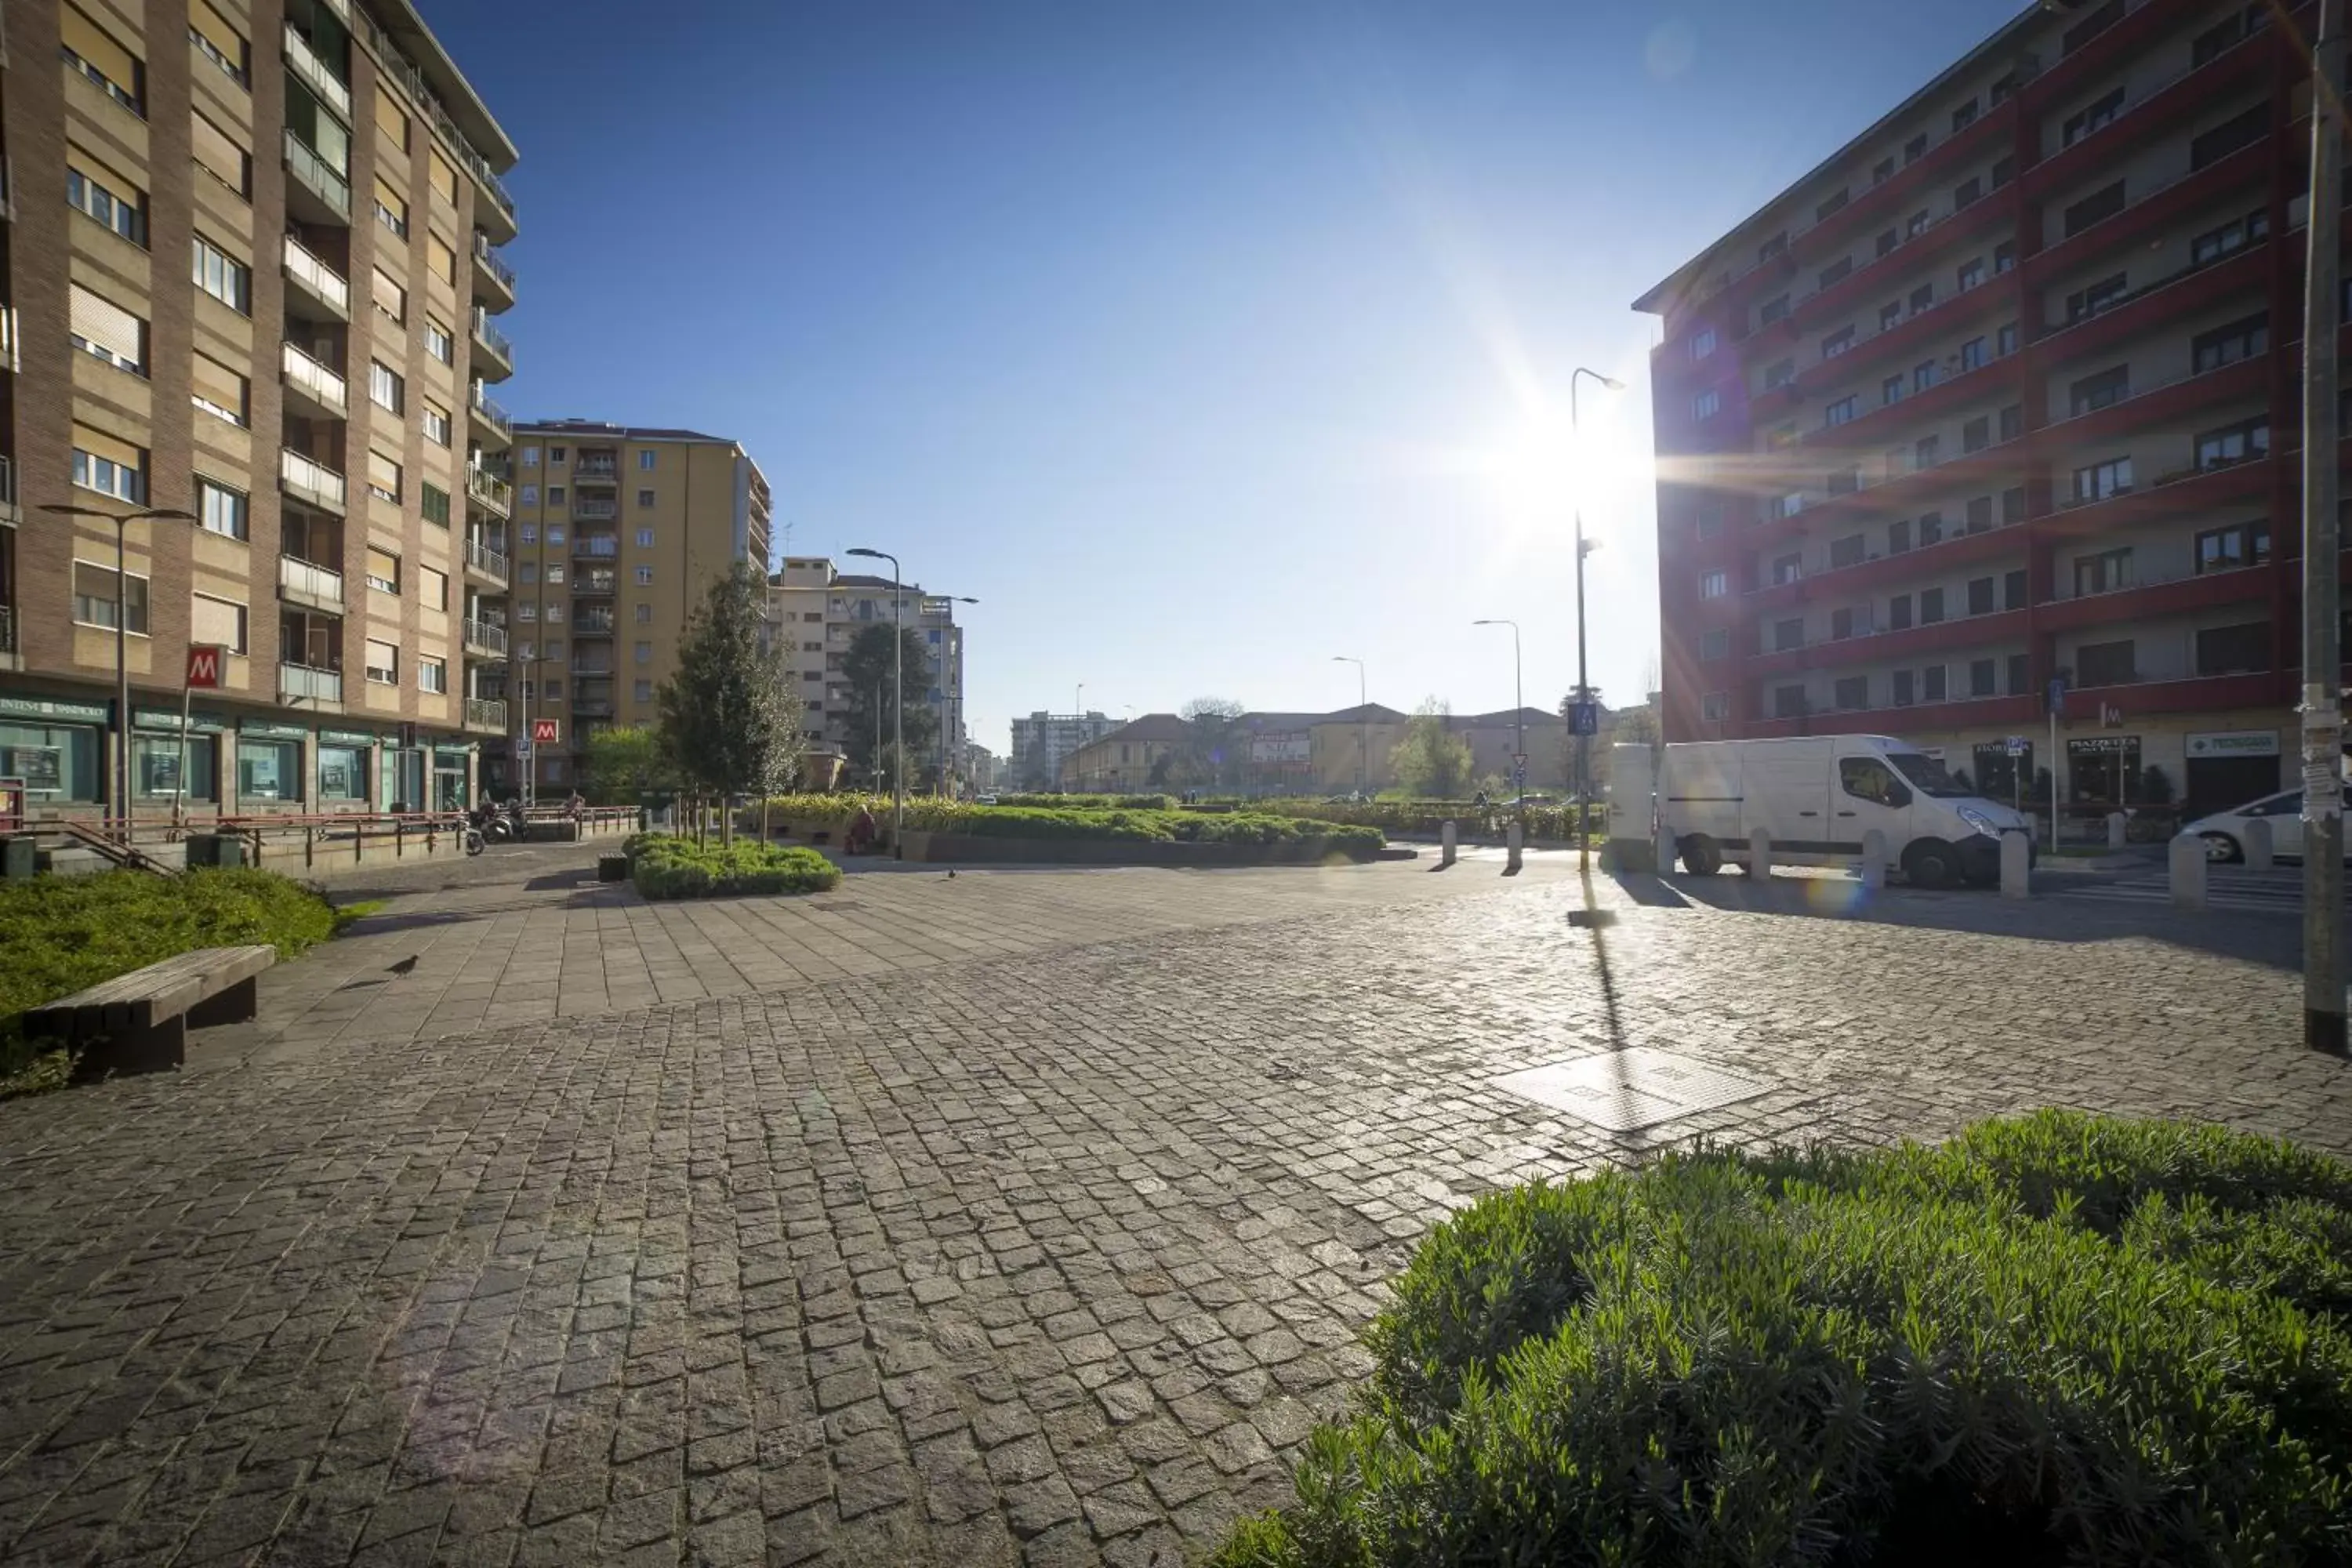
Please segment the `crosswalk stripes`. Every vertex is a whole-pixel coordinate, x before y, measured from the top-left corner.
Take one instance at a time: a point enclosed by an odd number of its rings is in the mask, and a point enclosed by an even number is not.
[[[2302,906],[2301,870],[2288,866],[2257,873],[2216,866],[2209,870],[2207,907],[2242,912],[2299,913]],[[2168,904],[2171,901],[2168,876],[2153,870],[2077,886],[2063,886],[2053,889],[2058,896],[2117,903]]]

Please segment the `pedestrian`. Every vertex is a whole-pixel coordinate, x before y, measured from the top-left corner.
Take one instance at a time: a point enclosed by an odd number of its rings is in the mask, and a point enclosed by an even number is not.
[[[866,853],[872,846],[877,832],[877,825],[870,807],[862,805],[850,826],[845,846],[846,851],[851,854]]]

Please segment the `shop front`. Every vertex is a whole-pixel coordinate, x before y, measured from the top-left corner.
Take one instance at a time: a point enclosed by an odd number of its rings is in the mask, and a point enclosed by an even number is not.
[[[33,697],[0,696],[0,776],[23,781],[25,804],[32,807],[58,808],[98,805],[106,798],[106,733],[112,716],[108,704]]]
[[[2029,739],[2021,754],[2011,756],[2006,738],[1995,740],[1979,740],[1970,748],[1969,770],[1979,795],[1998,802],[2022,804],[2024,795],[2031,793],[2035,774],[2035,748]]]
[[[133,709],[131,785],[135,808],[184,810],[195,805],[216,809],[220,801],[222,741],[232,726],[225,714],[192,711],[184,735],[177,709]]]
[[[2242,805],[2282,789],[2282,742],[2278,729],[2257,730],[2191,732],[2185,739],[2186,806],[2190,817]]]
[[[240,723],[236,737],[236,805],[238,811],[299,810],[305,801],[303,750],[310,732],[305,727],[269,721],[246,720]]]
[[[2066,741],[2068,799],[2072,805],[2123,809],[2141,803],[2142,788],[2141,739],[2138,735],[2101,734],[2071,738]]]
[[[470,748],[436,746],[432,752],[434,766],[433,809],[443,812],[461,812],[468,809]]]
[[[316,805],[320,812],[367,811],[372,805],[371,784],[378,737],[372,732],[322,729],[319,731]]]

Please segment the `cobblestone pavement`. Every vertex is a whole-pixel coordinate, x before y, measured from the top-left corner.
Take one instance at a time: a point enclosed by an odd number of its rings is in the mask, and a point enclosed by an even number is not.
[[[1285,1466],[1316,1419],[1339,1412],[1368,1363],[1354,1341],[1387,1276],[1429,1224],[1493,1186],[1630,1160],[1671,1142],[1940,1135],[1975,1117],[2050,1103],[2215,1118],[2352,1153],[2352,1067],[2301,1053],[2290,922],[2203,921],[2068,901],[1890,894],[1856,920],[1846,884],[1601,885],[1614,925],[1572,929],[1573,879],[1432,894],[1409,868],[1305,895],[1329,878],[1202,879],[1226,905],[1132,935],[1109,911],[1145,883],[1102,876],[861,879],[840,897],[974,932],[1018,927],[1060,901],[1107,936],[635,1009],[421,1037],[312,1039],[214,1068],[0,1107],[0,1559],[14,1563],[1175,1563],[1286,1489]],[[1759,1097],[1638,1133],[1612,1134],[1496,1089],[1496,1075],[1620,1045],[1659,1046],[1761,1080]]]

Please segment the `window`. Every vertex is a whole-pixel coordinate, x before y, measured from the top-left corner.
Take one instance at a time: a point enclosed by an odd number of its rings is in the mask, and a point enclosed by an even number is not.
[[[1857,398],[1850,395],[1826,405],[1824,413],[1824,426],[1833,427],[1851,421],[1857,416]]]
[[[192,237],[193,279],[197,287],[240,313],[250,315],[251,276],[249,268],[236,260],[199,234]]]
[[[2074,595],[2079,597],[2112,592],[2130,586],[2132,579],[2132,550],[2128,546],[2079,556],[2074,562]]]
[[[391,183],[380,176],[375,180],[373,202],[375,215],[380,224],[404,241],[408,236],[408,204]]]
[[[1688,352],[1689,357],[1694,361],[1705,359],[1716,352],[1717,342],[1717,333],[1711,326],[1697,330],[1689,340]]]
[[[446,659],[421,656],[417,661],[419,690],[430,693],[446,693],[447,689]]]
[[[2062,56],[2071,55],[2121,19],[2126,10],[2125,0],[2106,0],[2106,4],[2100,5],[2063,34],[2060,40]]]
[[[1923,361],[1915,367],[1912,379],[1914,392],[1924,392],[1933,387],[1941,379],[1938,366],[1935,361]]]
[[[59,7],[64,59],[114,100],[135,114],[142,114],[143,69],[138,58],[74,5],[67,4]]]
[[[1701,421],[1712,418],[1719,412],[1720,405],[1719,393],[1711,389],[1698,394],[1693,398],[1693,411],[1694,418]]]
[[[2197,336],[2192,342],[2194,369],[2200,373],[2267,352],[2267,313],[2257,313]]]
[[[656,466],[657,451],[651,449],[643,449],[637,453],[637,467],[640,471],[653,471]]]
[[[2196,439],[2196,460],[2199,470],[2211,470],[2268,457],[2270,447],[2270,431],[2265,416],[2215,431],[2200,434]]]
[[[427,439],[445,447],[452,445],[452,416],[448,410],[440,407],[426,398],[424,402],[423,430]]]
[[[1727,628],[1715,627],[1705,630],[1701,635],[1699,657],[1702,662],[1718,661],[1729,656],[1729,632]]]
[[[404,405],[404,383],[402,377],[382,363],[372,360],[370,363],[369,384],[371,399],[381,407],[396,414],[403,412]]]
[[[1767,432],[1767,447],[1769,451],[1778,452],[1789,449],[1797,444],[1798,435],[1795,425],[1791,422]]]
[[[1901,374],[1885,377],[1882,383],[1882,405],[1898,403],[1905,395],[1905,382]]]
[[[76,148],[68,149],[68,203],[130,241],[143,246],[146,240],[143,191]]]
[[[1906,238],[1916,238],[1925,232],[1930,224],[1929,213],[1925,209],[1921,209],[1911,216],[1905,226]]]
[[[1954,188],[1952,202],[1955,211],[1971,205],[1982,197],[1982,176],[1972,176]]]
[[[133,504],[143,503],[147,493],[144,474],[146,452],[78,423],[73,427],[71,474],[72,483]]]
[[[633,662],[642,667],[652,663],[652,644],[648,641],[637,641],[633,646]]]
[[[192,159],[195,165],[240,197],[250,199],[252,155],[238,137],[225,130],[202,113],[191,111]]]
[[[1962,293],[1982,285],[1986,279],[1985,263],[1979,257],[1962,265],[1957,270],[1957,288]]]
[[[2121,301],[2126,290],[2126,274],[2116,273],[2068,296],[2066,302],[2067,321],[2069,324],[2086,319]]]
[[[1803,623],[1800,617],[1782,619],[1775,623],[1773,630],[1773,645],[1775,651],[1796,650],[1803,646]]]
[[[534,483],[527,483],[520,487],[519,501],[520,505],[528,507],[539,505],[539,486]]]
[[[451,498],[449,493],[429,481],[421,481],[420,486],[420,504],[422,514],[426,521],[446,529],[451,525]]]
[[[2022,413],[2021,405],[2012,405],[2002,408],[2000,412],[2000,439],[2004,442],[2018,438],[2022,434]]]
[[[454,361],[454,341],[449,329],[428,314],[425,321],[425,344],[429,354],[445,364],[452,364]]]
[[[552,507],[564,505],[566,501],[566,487],[560,485],[550,485],[546,491],[547,504]]]
[[[409,119],[394,100],[391,92],[380,86],[375,97],[374,117],[379,132],[403,153],[409,149]]]
[[[1929,546],[1940,542],[1943,537],[1941,514],[1939,510],[1931,510],[1921,514],[1917,521],[1918,543],[1923,547]]]
[[[1768,325],[1782,319],[1789,313],[1789,296],[1784,293],[1764,303],[1759,308],[1758,321],[1759,326]]]
[[[2194,536],[2195,570],[2200,574],[2230,571],[2267,563],[2270,558],[2270,536],[2266,520],[2209,530]]]
[[[2001,522],[2005,525],[2021,522],[2026,520],[2026,491],[2022,486],[2009,488],[2001,493],[2000,501]]]
[[[1844,640],[1857,635],[1856,612],[1849,607],[1842,607],[1832,611],[1830,635],[1831,640]],[[1867,632],[1866,623],[1861,629]]]
[[[1702,698],[1701,715],[1703,721],[1712,722],[1724,722],[1729,720],[1731,713],[1730,693],[1720,691],[1705,693]]]
[[[399,502],[402,495],[402,466],[383,454],[372,448],[368,453],[368,488],[371,493],[387,501]]]
[[[2257,105],[2195,137],[2190,143],[2190,168],[2200,170],[2259,140],[2266,132],[2270,110],[2268,102]]]
[[[1986,577],[1969,581],[1967,585],[1967,615],[1977,616],[1993,613],[1996,604],[1996,584],[1993,578]]]
[[[2124,87],[2117,86],[2085,108],[2066,119],[2062,128],[2062,147],[2070,147],[2084,137],[2111,122],[2123,106],[2126,94]]]
[[[1833,707],[1842,710],[1859,710],[1868,707],[1867,677],[1839,678],[1833,684]]]
[[[2020,610],[2027,606],[2029,575],[2024,569],[2013,569],[2004,574],[2003,579],[2002,602],[2004,610]]]
[[[427,267],[431,275],[446,283],[454,285],[456,271],[455,254],[453,248],[437,235],[428,230],[425,240]]]
[[[1993,270],[1996,275],[2004,274],[2016,267],[2016,249],[2014,242],[2004,241],[1997,245],[1993,253]]]
[[[396,595],[399,592],[400,561],[397,555],[372,545],[366,551],[364,572],[367,584],[373,590]]]
[[[1891,228],[1881,232],[1874,243],[1874,258],[1883,258],[1893,252],[1900,244],[1900,237],[1897,230]]]
[[[396,645],[368,637],[364,642],[364,671],[366,681],[375,684],[394,685],[398,683],[398,649]]]
[[[1804,690],[1802,685],[1783,685],[1773,689],[1773,703],[1774,716],[1778,718],[1801,717],[1806,711]]]
[[[531,545],[538,542],[538,524],[530,522],[524,522],[520,525],[520,542],[525,545]]]
[[[1997,331],[1995,353],[1997,356],[2004,357],[2017,353],[2019,347],[2019,329],[2016,322],[2002,324]]]
[[[1913,600],[1909,594],[1892,595],[1888,606],[1888,629],[1893,630],[1907,629],[1913,623]]]
[[[1940,439],[1938,436],[1930,435],[1919,438],[1914,445],[1914,471],[1923,471],[1937,465],[1940,461]]]
[[[2113,405],[2129,396],[2129,377],[2127,365],[2117,365],[2088,377],[2074,381],[2070,390],[2070,413],[2077,416]]]
[[[2006,694],[2012,696],[2029,695],[2032,689],[2030,655],[2022,653],[2008,655]]]
[[[1987,342],[1980,336],[1965,342],[1961,346],[1959,353],[1960,370],[1964,373],[1981,368],[1987,361]]]
[[[1794,551],[1774,558],[1770,567],[1771,581],[1775,585],[1797,582],[1801,574],[1801,555]]]
[[[1966,504],[1965,532],[1970,534],[1990,531],[1993,526],[1993,498],[1988,495],[1970,499]]]
[[[2073,472],[2073,498],[2078,502],[2100,500],[2128,492],[2132,487],[2131,459],[2126,457],[2077,468]]]
[[[1821,354],[1823,359],[1834,358],[1845,353],[1853,347],[1855,340],[1854,328],[1848,326],[1824,339],[1821,346]]]
[[[190,637],[194,644],[219,646],[236,655],[247,652],[248,607],[240,603],[197,593],[192,595]]]
[[[194,405],[234,425],[246,426],[249,403],[249,380],[228,366],[199,352],[192,355],[193,380],[192,401]]]
[[[1983,449],[1990,444],[1989,416],[1978,416],[1965,422],[1962,427],[1962,449],[1964,453],[1971,453]]]
[[[1821,270],[1817,277],[1817,290],[1825,290],[1849,275],[1853,269],[1852,259],[1849,256],[1841,258],[1827,268]]]
[[[566,461],[567,448],[562,446],[552,446],[549,448],[548,460],[551,466],[562,465]]]
[[[521,449],[521,466],[525,468],[535,468],[540,465],[541,447],[534,446],[524,446]]]
[[[195,481],[200,525],[205,530],[226,537],[243,540],[248,537],[248,499],[247,495],[200,474]]]
[[[1832,471],[1825,476],[1827,492],[1831,497],[1853,493],[1861,489],[1860,469],[1859,465],[1850,465],[1844,468]]]
[[[650,528],[640,528],[635,532],[635,538],[636,545],[641,548],[651,548],[655,542],[655,531]]]
[[[2065,237],[2070,237],[2123,210],[2126,205],[2125,182],[2118,180],[2065,209],[2063,224]]]
[[[546,530],[546,543],[551,546],[561,546],[566,542],[566,527],[560,523],[550,523]]]
[[[518,619],[524,622],[536,622],[538,618],[538,605],[532,601],[518,601],[515,605],[515,612]]]
[[[632,690],[633,700],[639,703],[646,703],[653,700],[653,685],[650,680],[641,679],[633,680]]]
[[[2137,679],[2136,646],[2131,639],[2083,645],[2076,651],[2077,682],[2085,688],[2130,683]]]
[[[1874,185],[1884,182],[1894,174],[1895,168],[1895,158],[1889,157],[1879,161],[1873,166],[1872,182]]]
[[[1793,358],[1785,358],[1769,366],[1764,374],[1764,387],[1768,391],[1789,384],[1793,378],[1795,366]]]
[[[1923,700],[1930,701],[1941,701],[1948,698],[1947,683],[1948,672],[1944,666],[1930,666],[1920,671]]]
[[[446,612],[448,606],[448,578],[446,573],[434,567],[419,565],[417,569],[417,600],[424,608]]]
[[[1916,700],[1916,673],[1909,670],[1899,670],[1892,673],[1892,694],[1894,705],[1903,707],[1913,705]]]
[[[406,291],[395,279],[379,268],[373,270],[372,298],[374,309],[395,323],[405,323]]]
[[[1972,659],[1969,666],[1969,695],[1974,698],[1983,698],[1997,695],[1997,663],[1992,658]]]
[[[1890,522],[1887,526],[1887,548],[1889,553],[1907,552],[1911,548],[1911,524],[1907,519]]]
[[[117,626],[117,574],[113,566],[77,561],[72,565],[73,619],[79,624],[112,628]],[[148,580],[142,575],[126,574],[121,586],[128,603],[128,618],[123,624],[126,632],[142,637],[148,635]]]
[[[633,606],[635,614],[634,618],[637,624],[650,624],[653,618],[652,605],[643,603],[638,603]],[[822,620],[821,615],[811,615],[807,618],[813,620]]]
[[[2191,241],[2191,264],[2201,265],[2220,259],[2243,247],[2267,237],[2267,209],[2257,209],[2245,216],[2199,235]]]
[[[191,0],[189,35],[195,47],[240,87],[248,85],[248,48],[244,37],[208,0]]]
[[[635,582],[638,586],[652,586],[654,575],[652,567],[648,565],[640,565],[635,568]]]
[[[1923,156],[1927,149],[1928,138],[1927,132],[1922,132],[1908,140],[1904,146],[1903,157],[1906,165]]]
[[[656,491],[651,489],[639,489],[636,493],[636,503],[642,509],[650,509],[656,505]]]
[[[2192,68],[2205,65],[2240,41],[2266,26],[2270,18],[2265,5],[2254,4],[2200,34],[2192,43]]]
[[[457,196],[457,174],[455,167],[436,148],[429,149],[429,179],[432,191],[443,203],[455,206]]]
[[[1699,580],[1699,595],[1702,599],[1724,598],[1728,593],[1728,577],[1727,572],[1717,570],[1703,574]]]
[[[1951,129],[1955,133],[1973,123],[1978,116],[1978,102],[1972,98],[1953,110],[1951,116]]]
[[[148,327],[143,320],[77,283],[69,285],[70,339],[75,346],[105,363],[135,374],[144,375]]]
[[[1925,625],[1940,623],[1946,618],[1944,591],[1941,587],[1923,589],[1918,595],[1920,623]]]

